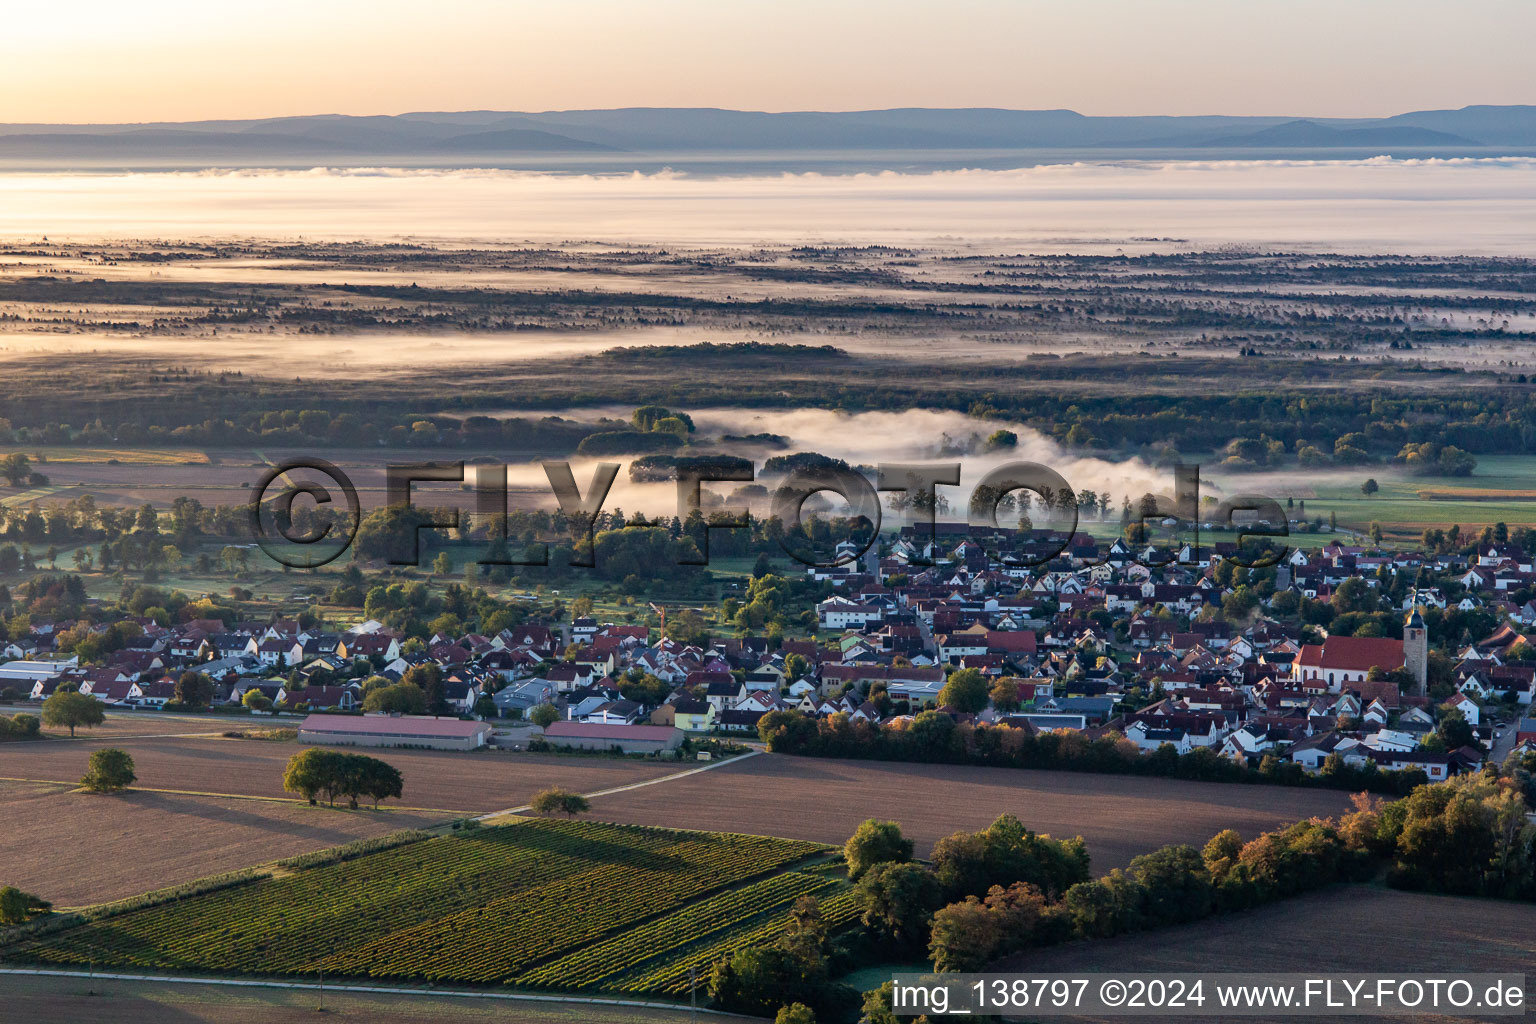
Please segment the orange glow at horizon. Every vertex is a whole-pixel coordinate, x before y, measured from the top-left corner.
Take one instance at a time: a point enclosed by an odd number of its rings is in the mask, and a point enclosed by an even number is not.
[[[777,0],[772,4],[722,4],[701,0],[533,0],[512,4],[481,0],[447,0],[430,6],[407,0],[283,0],[221,5],[185,0],[80,0],[70,4],[17,3],[4,13],[7,59],[0,63],[0,120],[8,122],[127,122],[464,109],[536,110],[626,106],[709,106],[772,110],[932,106],[1065,107],[1092,114],[1199,113],[1370,116],[1475,103],[1536,103],[1536,78],[1529,74],[1528,41],[1536,32],[1536,6],[1524,0],[1355,0],[1347,5],[1317,0],[957,0],[942,4],[905,0]]]

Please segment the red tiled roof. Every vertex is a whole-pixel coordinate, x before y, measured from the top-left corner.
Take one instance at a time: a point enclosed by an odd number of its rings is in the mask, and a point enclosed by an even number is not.
[[[987,647],[992,650],[1014,653],[1031,653],[1037,650],[1037,637],[1032,631],[987,631],[986,636]]]
[[[1307,644],[1297,662],[1306,666],[1316,665],[1325,670],[1367,671],[1378,666],[1389,671],[1403,666],[1405,662],[1403,644],[1400,639],[1332,636],[1320,647]]]

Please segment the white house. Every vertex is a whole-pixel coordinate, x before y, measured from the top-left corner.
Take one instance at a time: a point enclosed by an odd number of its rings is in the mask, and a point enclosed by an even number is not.
[[[1460,710],[1469,724],[1476,728],[1480,723],[1480,707],[1476,700],[1463,692],[1454,697],[1443,705],[1446,709]]]
[[[822,628],[839,630],[851,628],[862,629],[882,622],[884,618],[883,609],[876,605],[855,603],[841,598],[834,597],[823,601],[817,605],[817,615]]]

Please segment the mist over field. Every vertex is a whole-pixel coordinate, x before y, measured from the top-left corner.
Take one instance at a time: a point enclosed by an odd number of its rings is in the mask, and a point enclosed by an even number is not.
[[[648,174],[558,174],[504,170],[339,169],[0,175],[0,238],[16,240],[286,237],[309,239],[417,239],[684,244],[945,244],[1025,247],[1032,252],[1167,251],[1232,243],[1325,251],[1516,255],[1536,248],[1536,159],[1524,157],[1431,159],[1377,158],[1354,160],[1138,160],[1044,164],[1016,169],[717,177],[666,171]]]
[[[690,413],[700,433],[700,442],[707,451],[752,459],[760,473],[766,458],[790,452],[819,452],[863,469],[873,482],[875,467],[883,463],[960,464],[960,485],[940,488],[942,518],[965,519],[970,495],[985,474],[1004,464],[1024,461],[1042,464],[1061,474],[1078,493],[1087,490],[1114,495],[1117,510],[1120,497],[1172,491],[1173,475],[1137,458],[1113,461],[1071,453],[1042,433],[1020,425],[941,410],[851,413],[811,408],[760,410],[705,408]],[[621,471],[604,507],[667,517],[678,512],[676,484],[637,482]],[[509,465],[507,481],[522,502],[554,507],[547,478],[538,461]],[[570,459],[577,483],[585,492],[598,461],[620,461],[627,469],[630,458]],[[985,438],[998,429],[1012,430],[1019,438],[1016,448],[988,449]],[[771,447],[748,441],[712,440],[751,434],[775,434],[785,442]],[[730,481],[704,485],[706,490],[724,498],[741,485]],[[598,413],[623,416],[628,410],[572,410],[570,415],[584,417]],[[848,507],[833,493],[823,495],[840,514]],[[758,479],[771,490],[780,479]],[[760,499],[756,511],[767,511],[766,499]]]

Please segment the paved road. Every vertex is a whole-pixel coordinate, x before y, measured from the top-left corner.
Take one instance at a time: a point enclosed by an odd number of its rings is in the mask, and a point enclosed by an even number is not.
[[[469,991],[440,988],[419,988],[336,984],[323,986],[316,983],[94,972],[86,972],[52,969],[0,968],[0,975],[77,978],[86,976],[96,979],[178,984],[355,993],[539,1002],[565,1004],[572,1003],[679,1011],[689,1009],[681,1004],[628,999],[532,994],[497,991]],[[699,1014],[741,1020],[746,1018],[716,1010],[700,1007],[695,1011]]]
[[[1514,720],[1503,726],[1503,735],[1495,741],[1489,759],[1500,765],[1514,747],[1516,735],[1516,727],[1518,723],[1518,717]]]

